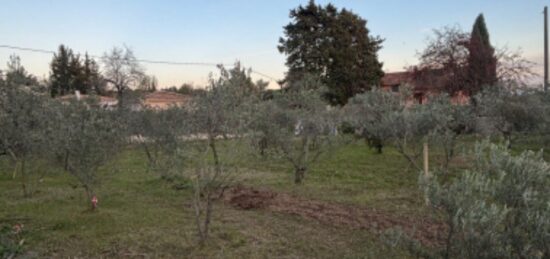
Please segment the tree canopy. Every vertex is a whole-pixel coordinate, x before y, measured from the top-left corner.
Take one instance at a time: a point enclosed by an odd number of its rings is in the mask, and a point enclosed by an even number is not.
[[[491,85],[497,82],[497,59],[495,56],[495,51],[490,42],[488,30],[486,26],[483,14],[480,14],[477,18],[473,26],[468,47],[469,54],[468,59],[468,65],[467,76],[469,83],[467,88],[465,89],[467,93],[471,94],[479,92],[484,85]]]
[[[103,83],[99,68],[95,61],[86,54],[82,61],[79,54],[74,54],[72,50],[66,46],[60,44],[58,51],[54,56],[50,65],[51,69],[50,76],[50,93],[52,97],[65,95],[73,92],[76,90],[83,94],[87,94],[93,91],[97,93],[101,93]]]
[[[298,7],[290,11],[291,22],[284,27],[285,36],[280,38],[278,47],[280,52],[288,56],[286,63],[289,69],[284,82],[300,80],[306,74],[313,74],[321,77],[328,90],[324,97],[332,104],[345,104],[350,97],[377,85],[383,75],[382,64],[378,59],[377,53],[381,48],[382,39],[377,36],[371,36],[366,26],[367,21],[356,14],[346,9],[339,10],[331,4],[325,6],[317,5],[311,0],[308,5]]]

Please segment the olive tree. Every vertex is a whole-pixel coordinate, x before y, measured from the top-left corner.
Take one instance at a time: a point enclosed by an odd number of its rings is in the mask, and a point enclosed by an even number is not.
[[[344,110],[345,109],[346,120],[353,126],[360,131],[361,136],[365,138],[370,146],[376,149],[377,153],[382,153],[383,145],[392,137],[383,122],[383,117],[392,112],[401,112],[405,108],[399,95],[391,92],[381,90],[377,88],[367,92],[357,95],[350,99]]]
[[[9,156],[14,164],[13,179],[19,173],[21,177],[21,186],[25,197],[32,195],[29,179],[31,171],[27,170],[33,160],[43,157],[46,152],[49,137],[52,131],[52,125],[48,120],[50,104],[46,98],[31,92],[25,89],[19,88],[10,83],[6,83],[6,87],[0,88],[0,152],[4,153]]]
[[[480,116],[486,119],[493,135],[498,135],[503,136],[508,143],[510,147],[518,135],[529,133],[538,133],[547,127],[549,121],[547,114],[549,105],[544,99],[544,94],[533,90],[525,89],[518,91],[512,91],[502,87],[495,86],[475,96],[478,104],[477,111]]]
[[[383,143],[391,144],[409,163],[415,170],[422,170],[421,164],[418,160],[422,152],[422,143],[431,143],[443,150],[444,156],[442,167],[446,169],[454,155],[458,137],[472,131],[475,119],[471,106],[453,104],[447,95],[431,96],[427,103],[421,105],[409,102],[411,97],[409,89],[405,88],[402,92],[398,94],[377,90],[366,92],[353,98],[345,108],[346,117],[353,125],[361,129],[363,134],[370,138],[376,139],[379,151],[381,150]]]
[[[441,95],[434,98],[432,98],[428,104],[426,104],[427,109],[431,111],[430,117],[432,118],[432,127],[429,131],[428,136],[430,143],[437,147],[441,147],[443,154],[443,161],[441,165],[443,170],[447,171],[451,161],[456,154],[456,147],[458,143],[458,138],[463,135],[472,132],[475,126],[476,120],[475,114],[471,105],[467,105],[453,104],[448,95]]]
[[[187,157],[194,162],[195,167],[190,176],[195,192],[193,202],[200,245],[204,244],[208,237],[210,224],[213,212],[213,201],[223,194],[223,190],[232,182],[237,168],[234,164],[235,158],[241,154],[238,150],[240,140],[244,137],[250,121],[250,115],[253,111],[255,97],[250,91],[247,77],[235,76],[240,74],[236,69],[241,71],[239,66],[229,71],[220,66],[221,76],[217,79],[211,79],[210,85],[205,92],[196,96],[188,107],[190,115],[188,121],[191,133],[187,136],[190,141],[187,149],[180,150],[180,152],[187,152]]]
[[[418,160],[422,152],[422,143],[429,141],[429,136],[433,131],[435,127],[435,120],[433,110],[429,107],[425,105],[414,104],[404,109],[387,112],[382,119],[382,125],[388,133],[391,139],[391,143],[396,149],[409,163],[415,170],[422,170],[421,164]]]
[[[321,97],[322,89],[318,89],[298,86],[287,89],[281,93],[274,96],[271,100],[265,101],[258,105],[255,121],[260,121],[255,129],[255,135],[268,139],[273,149],[292,165],[294,170],[294,183],[301,185],[311,165],[318,161],[320,155],[327,151],[334,142],[338,123],[336,119],[337,108],[332,108],[325,103]],[[304,86],[311,82],[296,82]]]
[[[95,207],[95,203],[92,199],[97,196],[96,192],[96,188],[100,181],[99,168],[103,166],[113,158],[121,147],[123,143],[125,135],[123,126],[118,119],[118,111],[110,111],[99,108],[95,108],[95,105],[76,101],[71,102],[58,105],[57,117],[55,118],[56,128],[55,142],[52,146],[65,170],[77,179],[85,191],[88,201],[91,201],[91,205],[92,211]]]
[[[550,165],[542,159],[542,153],[526,151],[515,157],[505,146],[486,143],[477,144],[474,154],[475,159],[473,168],[464,172],[456,179],[447,184],[441,183],[437,176],[429,177],[422,176],[420,182],[432,206],[444,214],[449,227],[444,248],[439,253],[445,258],[548,258],[550,254],[550,234],[550,190],[548,186],[550,182]]]
[[[159,174],[164,180],[171,180],[175,174],[174,170],[177,166],[178,159],[178,149],[181,145],[185,145],[185,136],[188,132],[188,127],[186,119],[188,118],[186,110],[179,107],[172,107],[165,110],[160,110],[146,109],[129,113],[130,119],[129,129],[133,139],[142,147],[146,155],[148,164],[147,171],[152,171]]]

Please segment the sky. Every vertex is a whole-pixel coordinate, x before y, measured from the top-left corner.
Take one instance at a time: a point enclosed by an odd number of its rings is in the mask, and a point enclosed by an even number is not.
[[[277,51],[278,40],[283,34],[283,26],[290,22],[289,11],[301,4],[306,5],[308,0],[216,0],[148,0],[96,0],[92,1],[74,0],[0,0],[0,44],[39,49],[56,50],[59,44],[65,44],[76,52],[100,56],[114,46],[130,46],[138,59],[184,62],[233,63],[238,60],[246,67],[278,79],[283,78],[286,70],[284,55]],[[535,70],[542,75],[543,51],[543,7],[550,4],[550,0],[337,0],[330,1],[317,0],[318,4],[332,3],[339,8],[349,9],[367,20],[367,26],[372,34],[384,38],[383,47],[379,52],[379,58],[384,64],[383,69],[387,72],[403,70],[407,66],[416,64],[418,52],[422,50],[433,30],[448,25],[457,25],[469,32],[478,13],[484,14],[493,46],[521,49],[525,57],[537,64]],[[184,66],[143,64],[147,73],[157,77],[161,87],[191,83],[200,88],[207,82],[209,74],[218,70],[212,66]],[[10,54],[20,55],[22,65],[31,73],[39,77],[48,77],[52,55],[0,48],[0,69],[4,68]],[[253,79],[271,80],[254,73]],[[269,87],[275,87],[274,81]]]

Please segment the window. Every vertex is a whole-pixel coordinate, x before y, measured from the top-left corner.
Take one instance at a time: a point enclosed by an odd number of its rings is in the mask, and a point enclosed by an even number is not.
[[[414,97],[418,103],[419,104],[423,104],[424,95],[421,93],[416,93],[415,92]]]
[[[399,92],[399,85],[398,84],[396,85],[392,85],[391,88],[392,92]]]

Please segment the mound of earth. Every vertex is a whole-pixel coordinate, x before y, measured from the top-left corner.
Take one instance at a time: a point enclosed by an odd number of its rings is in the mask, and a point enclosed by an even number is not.
[[[406,233],[425,245],[432,246],[441,244],[445,235],[447,228],[445,224],[429,219],[425,219],[410,217],[406,217],[368,208],[353,207],[335,203],[299,198],[283,193],[278,193],[265,189],[259,189],[243,186],[236,186],[230,188],[224,192],[223,200],[238,209],[263,209],[275,212],[300,216],[309,219],[316,220],[325,224],[338,227],[341,226],[367,230],[376,233],[381,233],[386,230],[392,228],[400,228]]]

